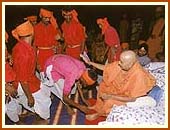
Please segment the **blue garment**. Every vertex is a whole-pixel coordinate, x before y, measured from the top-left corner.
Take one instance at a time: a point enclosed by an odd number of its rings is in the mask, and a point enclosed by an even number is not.
[[[148,96],[152,97],[156,102],[158,104],[163,94],[163,90],[158,86],[156,86],[158,85],[154,86],[150,92],[149,91]]]
[[[151,61],[151,59],[146,55],[144,56],[139,57],[141,56],[137,56],[137,58],[139,62],[142,66],[144,66],[150,63]]]

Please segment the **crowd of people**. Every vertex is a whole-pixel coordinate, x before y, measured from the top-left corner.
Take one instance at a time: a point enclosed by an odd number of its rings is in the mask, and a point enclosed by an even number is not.
[[[130,25],[127,19],[127,14],[123,14],[122,20],[120,23],[120,30],[116,30],[113,26],[111,26],[107,17],[96,19],[96,24],[101,30],[93,40],[89,48],[86,43],[89,36],[85,26],[80,21],[78,18],[78,12],[74,9],[63,9],[61,13],[64,19],[63,23],[59,26],[53,12],[43,8],[41,8],[39,13],[40,21],[37,21],[38,16],[29,16],[19,25],[9,32],[5,32],[5,42],[6,46],[5,53],[5,112],[9,119],[16,124],[24,124],[20,118],[24,113],[34,113],[38,121],[48,124],[50,116],[51,94],[55,95],[62,101],[70,115],[74,114],[73,108],[77,108],[85,114],[87,120],[94,120],[101,116],[106,117],[114,105],[120,105],[135,101],[137,97],[145,96],[154,86],[156,81],[154,77],[142,67],[151,62],[158,61],[164,61],[164,45],[165,37],[164,26],[163,7],[160,6],[156,8],[155,20],[150,29],[150,34],[147,39],[140,39],[140,35],[143,23],[137,14],[131,25],[131,31],[129,32]],[[89,102],[83,97],[83,89],[89,87],[93,87],[96,82],[99,84],[97,94],[95,106],[90,106]],[[70,99],[70,95],[75,93],[78,90],[84,104],[79,104]],[[12,49],[12,53],[8,52],[9,37],[9,33],[18,41]],[[90,56],[90,60],[83,59],[79,56],[85,52]],[[101,82],[97,82],[100,74],[102,78]],[[95,113],[90,114],[91,109],[95,110]],[[133,34],[129,37],[128,33]]]

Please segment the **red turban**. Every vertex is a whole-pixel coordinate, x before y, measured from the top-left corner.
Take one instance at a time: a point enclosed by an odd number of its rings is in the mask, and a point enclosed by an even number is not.
[[[102,26],[102,34],[104,34],[106,30],[110,25],[108,22],[107,18],[101,19],[103,18],[99,18],[98,20],[97,18],[97,22],[98,26],[100,23]]]

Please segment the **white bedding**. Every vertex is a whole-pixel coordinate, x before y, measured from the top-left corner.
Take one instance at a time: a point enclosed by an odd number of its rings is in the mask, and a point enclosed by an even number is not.
[[[164,93],[156,107],[151,107],[147,106],[137,107],[119,106],[113,106],[112,110],[111,111],[106,120],[107,121],[101,122],[100,121],[99,125],[104,125],[102,124],[108,125],[106,124],[119,125],[123,125],[121,124],[128,125],[140,125],[144,124],[151,125],[164,125],[165,121],[165,96]],[[155,62],[150,64],[144,67],[152,74],[156,77],[157,82],[156,84],[162,88],[164,92],[165,90],[165,66],[164,62]]]

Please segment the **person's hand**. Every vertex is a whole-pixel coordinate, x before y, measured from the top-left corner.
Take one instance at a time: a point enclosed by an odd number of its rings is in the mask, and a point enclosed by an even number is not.
[[[104,57],[103,54],[100,58],[100,61],[103,62],[104,61]]]
[[[41,69],[41,68],[39,64],[38,65],[37,63],[36,68],[38,71],[39,72],[42,72],[40,71]]]
[[[12,56],[8,56],[9,60],[9,65],[12,66],[13,65],[13,61]]]
[[[111,95],[104,93],[101,95],[100,94],[100,98],[103,100],[106,100],[111,99],[112,95]]]
[[[61,37],[58,33],[55,37],[56,41],[57,40],[61,39]]]
[[[57,54],[57,47],[55,47],[57,46],[53,47],[53,50],[54,54]]]
[[[90,109],[88,109],[88,107],[82,105],[79,107],[80,111],[84,112],[85,114],[89,113]]]
[[[29,96],[28,99],[28,105],[29,107],[33,107],[35,102],[33,96]]]
[[[88,106],[90,106],[90,103],[86,100],[84,98],[83,102]]]
[[[6,83],[5,87],[5,91],[6,91],[8,95],[14,98],[16,97],[18,93],[17,94],[17,90],[11,85],[13,84],[7,83]]]
[[[91,109],[95,109],[95,108],[94,104],[93,106],[88,106],[88,109],[93,110]]]
[[[11,100],[9,93],[6,91],[5,92],[5,103],[9,103]]]

